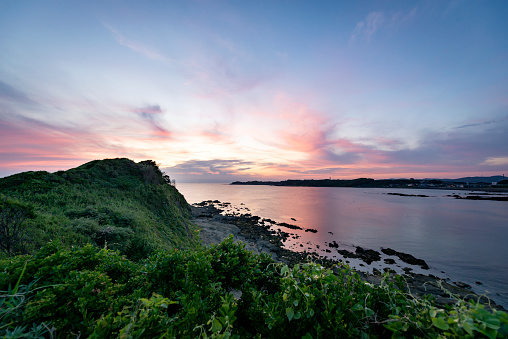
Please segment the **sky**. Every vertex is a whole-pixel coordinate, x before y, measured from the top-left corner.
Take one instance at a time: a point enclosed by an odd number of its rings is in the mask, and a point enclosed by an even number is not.
[[[0,177],[24,171],[43,170],[52,172],[72,168],[96,159],[115,158],[156,161],[176,182],[225,182],[245,180],[384,178],[452,178],[508,174],[508,1],[280,1],[272,0],[240,1],[200,0],[178,1],[29,1],[5,0],[0,2]]]

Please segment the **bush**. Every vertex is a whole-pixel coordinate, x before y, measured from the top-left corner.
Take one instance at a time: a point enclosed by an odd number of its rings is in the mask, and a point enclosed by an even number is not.
[[[35,213],[32,206],[0,195],[0,249],[10,256],[17,252],[22,252],[24,247],[29,240],[28,235],[29,230],[24,221],[35,217]]]
[[[508,336],[508,317],[505,312],[487,310],[483,305],[459,300],[457,304],[444,309],[437,308],[431,299],[416,299],[403,292],[403,279],[391,282],[386,275],[381,285],[376,286],[363,282],[358,275],[346,266],[336,268],[334,273],[313,262],[291,267],[275,263],[266,255],[253,255],[240,243],[234,243],[231,236],[219,245],[188,250],[159,251],[144,261],[137,263],[131,261],[117,252],[88,245],[80,248],[66,249],[57,243],[51,243],[30,257],[18,256],[1,262],[0,283],[0,337],[40,337],[50,335],[55,338],[82,336],[96,338],[110,337],[141,338],[165,337],[174,338],[247,338],[252,337],[275,338],[285,337],[306,338],[339,337],[407,337],[501,338]]]

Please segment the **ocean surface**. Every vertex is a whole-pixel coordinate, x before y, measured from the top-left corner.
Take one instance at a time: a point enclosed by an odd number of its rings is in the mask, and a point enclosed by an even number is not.
[[[208,200],[218,200],[222,202],[229,202],[241,212],[318,230],[314,233],[298,230],[282,229],[299,236],[298,240],[290,238],[285,247],[300,251],[315,251],[322,255],[342,257],[326,244],[336,240],[340,249],[346,249],[354,252],[355,246],[377,250],[389,247],[425,260],[431,270],[422,270],[415,266],[407,265],[393,256],[398,266],[388,266],[402,272],[402,267],[412,267],[416,273],[430,274],[471,285],[474,292],[487,295],[508,309],[508,201],[486,201],[455,199],[446,195],[465,194],[469,192],[441,190],[370,188],[356,188],[247,186],[220,184],[200,184],[180,183],[176,186],[190,204]],[[369,265],[354,259],[348,259],[350,265],[364,271],[386,267],[382,262],[375,262]],[[429,195],[425,197],[391,195],[386,193]],[[326,253],[327,247],[333,253]]]

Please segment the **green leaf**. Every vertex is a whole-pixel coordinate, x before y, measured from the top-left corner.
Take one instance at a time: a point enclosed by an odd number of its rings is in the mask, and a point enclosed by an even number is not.
[[[463,328],[469,335],[473,335],[473,330],[470,325],[466,322],[465,324],[464,322],[462,326]]]
[[[211,331],[214,332],[220,332],[222,330],[222,326],[220,322],[216,319],[213,319],[212,327]]]
[[[485,322],[487,327],[492,329],[497,330],[500,328],[500,320],[494,317],[490,317],[485,320]]]
[[[284,266],[281,270],[281,275],[283,275],[283,276],[288,274],[289,273],[289,269],[288,266]]]
[[[290,321],[293,319],[294,315],[294,310],[291,308],[286,308],[286,314],[288,318],[289,322]]]
[[[298,306],[298,300],[294,300],[293,304],[294,304],[295,307]]]
[[[370,317],[374,315],[375,312],[371,309],[367,307],[365,309],[366,317]]]
[[[486,332],[486,334],[489,338],[494,339],[497,337],[497,330],[489,328],[487,328],[485,332]]]
[[[303,337],[302,335],[302,339],[313,339],[313,337],[308,331]]]
[[[356,311],[360,311],[364,309],[364,307],[362,303],[358,303],[354,305],[351,309],[351,310]]]
[[[448,330],[449,328],[449,326],[446,321],[442,318],[434,318],[433,316],[432,321],[433,325],[442,330]]]

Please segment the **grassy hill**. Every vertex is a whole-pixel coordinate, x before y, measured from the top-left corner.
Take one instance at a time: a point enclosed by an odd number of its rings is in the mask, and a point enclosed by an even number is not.
[[[91,243],[99,246],[117,250],[133,259],[145,257],[157,249],[167,249],[180,246],[185,247],[195,242],[193,227],[188,221],[189,207],[183,196],[169,183],[169,177],[163,174],[153,161],[134,162],[128,159],[107,159],[92,161],[73,169],[51,173],[41,171],[21,173],[0,179],[0,202],[4,205],[16,205],[31,211],[31,215],[23,222],[22,239],[13,248],[14,254],[31,253],[50,241],[59,241],[66,247]]]

